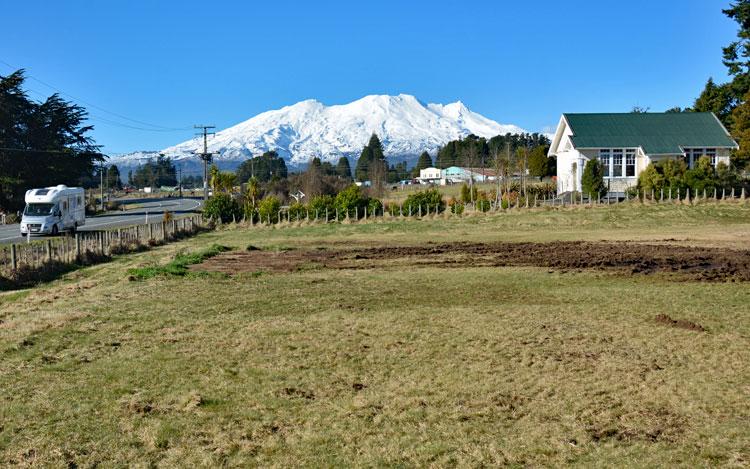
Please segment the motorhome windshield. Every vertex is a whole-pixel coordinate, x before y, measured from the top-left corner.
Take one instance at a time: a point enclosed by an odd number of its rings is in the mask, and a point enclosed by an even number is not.
[[[24,215],[29,216],[45,216],[51,214],[54,208],[54,204],[46,203],[30,203],[25,206]]]

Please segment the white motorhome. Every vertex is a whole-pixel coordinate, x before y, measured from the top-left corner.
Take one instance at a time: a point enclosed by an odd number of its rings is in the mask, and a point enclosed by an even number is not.
[[[20,226],[21,235],[49,234],[54,235],[66,230],[73,232],[79,227],[85,224],[85,194],[83,188],[70,188],[64,185],[28,190],[25,195],[26,204]]]

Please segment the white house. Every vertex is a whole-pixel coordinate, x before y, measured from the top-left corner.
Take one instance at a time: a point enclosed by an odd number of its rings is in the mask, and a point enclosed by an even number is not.
[[[622,195],[627,188],[637,184],[637,177],[650,163],[671,158],[683,158],[691,168],[701,156],[709,156],[713,165],[723,162],[728,164],[731,150],[739,147],[716,116],[712,113],[612,113],[608,114],[562,114],[548,154],[557,158],[557,194],[581,190],[581,178],[586,162],[597,157],[604,166],[605,180],[612,195]]]
[[[442,177],[442,173],[440,169],[432,167],[427,168],[420,170],[420,175],[418,179],[421,184],[439,184]]]

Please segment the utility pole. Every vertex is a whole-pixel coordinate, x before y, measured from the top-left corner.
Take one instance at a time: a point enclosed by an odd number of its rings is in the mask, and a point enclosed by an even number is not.
[[[180,162],[178,169],[179,173],[179,178],[178,182],[179,186],[179,197],[182,198],[182,166]]]
[[[213,154],[207,151],[207,139],[208,135],[215,135],[215,132],[208,132],[209,129],[215,129],[215,126],[211,125],[195,125],[194,128],[203,130],[202,132],[195,134],[203,137],[203,152],[199,154],[200,157],[203,161],[203,180],[204,202],[208,200],[208,164],[211,162]]]
[[[100,195],[101,211],[104,212],[104,163],[101,163],[100,172]]]

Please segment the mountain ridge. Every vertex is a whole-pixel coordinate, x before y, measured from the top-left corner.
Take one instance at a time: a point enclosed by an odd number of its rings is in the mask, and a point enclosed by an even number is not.
[[[250,157],[259,155],[266,151],[276,150],[291,168],[302,167],[314,157],[334,163],[343,156],[355,160],[373,132],[377,134],[383,143],[386,156],[391,161],[413,160],[424,150],[433,155],[446,143],[472,134],[488,138],[500,134],[526,132],[513,124],[501,124],[472,111],[461,101],[447,104],[425,103],[408,94],[393,95],[369,95],[346,104],[326,105],[315,99],[308,99],[274,110],[269,110],[220,131],[209,141],[208,150],[216,155],[215,160],[220,167],[233,168]],[[137,166],[161,153],[183,163],[199,163],[196,153],[202,151],[202,139],[195,138],[158,151],[139,151],[113,158],[113,163],[127,167]]]

